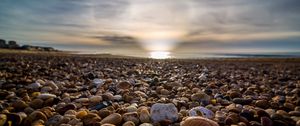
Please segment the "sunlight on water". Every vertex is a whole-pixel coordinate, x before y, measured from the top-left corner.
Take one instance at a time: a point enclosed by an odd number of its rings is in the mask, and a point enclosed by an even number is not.
[[[161,51],[155,51],[150,53],[150,58],[157,59],[164,59],[171,58],[170,53],[171,52]]]

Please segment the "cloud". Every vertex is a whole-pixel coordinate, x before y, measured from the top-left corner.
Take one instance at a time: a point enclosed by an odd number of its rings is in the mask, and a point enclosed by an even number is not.
[[[166,0],[162,1],[154,0],[115,0],[111,1],[99,0],[53,0],[49,1],[41,0],[19,0],[18,2],[10,0],[2,0],[0,6],[0,37],[4,39],[15,39],[28,43],[32,42],[57,46],[67,48],[67,44],[71,48],[79,45],[83,47],[90,48],[95,47],[118,51],[118,46],[121,50],[142,50],[142,48],[158,48],[158,46],[172,46],[185,49],[206,47],[209,48],[220,48],[224,46],[232,46],[237,48],[248,47],[251,42],[255,48],[260,46],[265,49],[270,47],[260,44],[262,42],[283,46],[278,46],[286,49],[290,48],[294,49],[300,47],[294,39],[300,36],[300,0],[274,0],[270,1],[252,0],[190,0],[182,1]],[[294,43],[294,47],[289,45]],[[294,42],[290,42],[292,38]]]

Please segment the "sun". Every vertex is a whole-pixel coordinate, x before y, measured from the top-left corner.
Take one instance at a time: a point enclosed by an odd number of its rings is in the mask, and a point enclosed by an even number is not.
[[[157,59],[166,59],[171,57],[170,54],[170,52],[162,51],[153,51],[155,52],[150,52],[150,58]]]

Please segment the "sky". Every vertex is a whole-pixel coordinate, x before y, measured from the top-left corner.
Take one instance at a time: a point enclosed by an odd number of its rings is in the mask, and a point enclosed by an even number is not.
[[[79,51],[85,53],[106,53],[148,57],[151,52],[168,52],[175,57],[196,57],[204,54],[227,53],[262,53],[285,52],[299,52],[300,48],[300,0],[181,0],[17,0],[1,0],[0,5],[0,38],[7,40],[15,40],[22,44],[28,44],[44,46],[50,46],[62,50],[66,50]]]

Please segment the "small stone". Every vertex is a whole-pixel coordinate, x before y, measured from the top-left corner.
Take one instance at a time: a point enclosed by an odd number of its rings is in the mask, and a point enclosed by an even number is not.
[[[100,96],[91,96],[89,99],[90,102],[94,103],[98,103],[102,101],[102,97]]]
[[[121,101],[122,100],[122,96],[120,95],[114,95],[113,98],[114,101]]]
[[[43,99],[56,98],[56,95],[52,94],[44,93],[45,94],[41,94],[36,98]]]
[[[126,111],[129,112],[136,112],[137,110],[136,106],[132,105],[131,105],[127,107],[126,106]]]
[[[160,90],[160,94],[165,95],[169,95],[170,93],[170,91],[165,89],[161,89],[163,90]]]
[[[41,87],[42,87],[40,83],[36,82],[37,83],[33,83],[27,86],[28,89],[37,90]]]
[[[100,110],[99,111],[99,116],[102,118],[104,118],[110,115],[112,113],[108,110],[106,109],[102,109]]]
[[[83,124],[86,125],[92,125],[96,124],[96,123],[101,121],[101,119],[97,114],[93,113],[88,113],[87,115],[82,118]]]
[[[291,111],[295,109],[296,106],[291,103],[284,103],[284,105],[283,106],[287,109]]]
[[[4,114],[0,114],[0,126],[4,126],[4,124],[5,124],[7,120],[7,116]]]
[[[200,106],[198,107],[192,108],[189,112],[189,116],[201,116],[206,118],[211,119],[214,117],[214,112],[213,112],[210,110],[204,107]]]
[[[82,110],[78,112],[77,111],[76,118],[81,119],[88,114],[87,111],[83,110]]]
[[[135,123],[131,121],[128,121],[126,122],[121,126],[135,126]]]
[[[233,103],[238,104],[244,105],[248,105],[252,103],[252,99],[248,99],[238,98],[234,98],[232,101]]]
[[[103,124],[107,123],[111,124],[118,125],[122,122],[122,116],[121,115],[117,113],[114,113],[106,117],[102,120],[101,121],[100,123]]]
[[[64,117],[58,114],[56,115],[55,115],[48,119],[48,120],[45,125],[52,126],[58,125],[58,124],[63,118]]]
[[[138,126],[154,126],[150,123],[143,123]]]
[[[44,123],[46,123],[42,120],[40,119],[35,121],[30,125],[35,126],[44,126]]]
[[[209,95],[208,95],[203,92],[198,92],[198,93],[191,95],[191,100],[194,101],[200,102],[206,105],[209,104],[210,100],[211,99]]]
[[[219,126],[219,124],[209,119],[197,116],[195,117],[189,117],[185,119],[185,120],[180,123],[180,126]]]
[[[43,113],[40,111],[35,111],[28,116],[32,118],[35,120],[42,119],[40,120],[47,121],[47,116]]]
[[[130,113],[125,113],[123,116],[123,120],[126,121],[131,121],[135,123],[137,126],[139,124],[139,120],[138,113],[136,112],[128,112]]]
[[[57,112],[62,115],[64,115],[65,112],[71,109],[72,110],[73,110],[77,108],[75,104],[71,103],[69,104],[66,105],[66,106],[56,109],[56,113]]]
[[[39,109],[43,107],[44,101],[41,99],[34,99],[34,100],[30,102],[29,106],[33,108],[34,109]]]
[[[299,119],[296,123],[296,126],[300,126],[300,120]]]
[[[255,102],[255,106],[265,109],[267,109],[269,106],[269,104],[267,100],[258,100]]]
[[[125,90],[125,89],[129,89],[131,86],[130,82],[126,81],[121,81],[123,82],[120,82],[117,84],[117,88]]]
[[[290,111],[288,114],[291,116],[300,116],[300,111]]]
[[[97,79],[93,79],[92,83],[98,88],[102,86],[105,82],[101,79],[95,78]]]
[[[289,115],[286,111],[282,110],[278,110],[277,109],[276,114],[287,116],[289,116]]]
[[[22,110],[24,110],[27,106],[28,108],[28,104],[21,100],[17,100],[17,101],[12,104],[12,105],[15,109],[19,111]]]
[[[142,123],[150,123],[151,121],[151,117],[149,111],[146,109],[142,109],[139,114],[139,118]]]
[[[167,104],[157,103],[153,105],[152,105],[150,113],[151,117],[154,122],[159,122],[163,120],[166,120],[167,119],[172,121],[173,122],[177,121],[178,117],[178,111],[174,104],[170,103]]]
[[[267,117],[261,117],[261,125],[264,126],[273,126],[273,123],[271,119]]]

